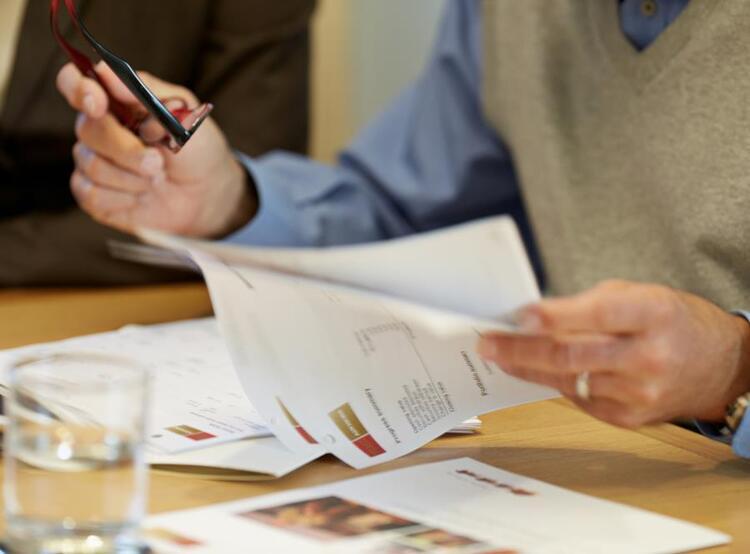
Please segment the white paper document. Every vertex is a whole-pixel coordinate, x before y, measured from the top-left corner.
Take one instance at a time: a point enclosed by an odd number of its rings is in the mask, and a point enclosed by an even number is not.
[[[583,495],[486,465],[469,457],[397,470],[325,485],[151,517],[145,523],[147,538],[157,553],[225,554],[230,552],[407,554],[426,553],[465,554],[670,554],[729,543],[727,535],[686,522]]]
[[[87,336],[0,352],[0,366],[6,366],[12,359],[31,354],[39,355],[45,352],[89,352],[130,356],[150,369],[152,390],[149,410],[147,442],[152,452],[175,453],[192,450],[244,438],[267,436],[271,435],[264,421],[245,395],[214,320],[214,318],[162,325],[144,326],[130,326],[117,331]]]
[[[149,409],[148,458],[153,467],[189,475],[218,479],[247,480],[282,476],[315,459],[319,454],[312,450],[305,452],[292,452],[268,431],[265,423],[245,395],[214,318],[158,325],[129,326],[117,331],[0,352],[0,367],[13,359],[46,352],[79,351],[129,355],[136,358],[151,369],[153,390]],[[477,418],[469,418],[450,431],[457,433],[471,433],[480,429],[481,423]]]
[[[152,452],[148,457],[149,465],[157,471],[216,480],[250,481],[281,477],[301,467],[317,458],[317,454],[293,452],[288,449],[275,437],[265,437],[240,440],[174,454],[167,454]]]
[[[540,298],[533,274],[512,219],[500,217],[408,238],[361,246],[320,249],[273,249],[243,248],[177,238],[148,231],[142,236],[153,243],[190,254],[203,271],[222,332],[247,396],[264,418],[272,431],[290,450],[308,454],[330,452],[357,469],[384,462],[410,452],[478,414],[555,396],[552,390],[516,380],[479,358],[474,349],[482,332],[490,329],[513,331],[506,323],[509,312]]]

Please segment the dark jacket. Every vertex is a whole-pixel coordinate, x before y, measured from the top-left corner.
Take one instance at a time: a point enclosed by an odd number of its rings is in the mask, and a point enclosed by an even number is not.
[[[252,155],[278,148],[303,152],[307,142],[309,23],[315,0],[78,0],[79,13],[92,33],[104,45],[130,62],[132,66],[193,90],[201,100],[215,103],[213,115],[235,148]],[[0,219],[36,211],[59,210],[73,206],[68,184],[72,167],[71,152],[75,114],[55,90],[56,73],[67,60],[49,31],[48,0],[28,0],[10,85],[0,120]],[[92,52],[74,33],[66,12],[62,10],[63,32],[86,53]]]
[[[315,0],[77,0],[80,15],[97,40],[139,69],[193,90],[201,100],[215,104],[213,115],[234,148],[253,155],[277,148],[304,152],[307,147],[309,26]],[[0,122],[0,287],[39,285],[119,285],[183,279],[190,275],[160,270],[111,258],[107,241],[130,239],[123,234],[97,224],[76,207],[69,190],[75,115],[54,87],[57,73],[67,59],[53,39],[49,24],[49,0],[28,0],[11,80]],[[86,53],[91,51],[75,34],[65,11],[63,31]]]

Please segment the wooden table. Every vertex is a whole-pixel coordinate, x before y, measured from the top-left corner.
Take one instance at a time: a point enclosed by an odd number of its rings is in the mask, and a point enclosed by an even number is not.
[[[732,535],[734,542],[730,547],[714,549],[710,552],[750,552],[750,461],[735,459],[729,448],[669,424],[635,432],[618,429],[596,421],[560,399],[511,409],[485,416],[481,435],[443,438],[405,458],[358,473],[331,458],[323,458],[282,479],[258,483],[230,483],[152,474],[150,497],[151,513],[197,506],[293,488],[314,485],[381,470],[467,455],[495,466],[587,494],[628,504],[718,529]],[[211,302],[201,285],[175,285],[128,289],[13,291],[0,291],[0,348],[113,329],[129,323],[153,323],[209,315]]]

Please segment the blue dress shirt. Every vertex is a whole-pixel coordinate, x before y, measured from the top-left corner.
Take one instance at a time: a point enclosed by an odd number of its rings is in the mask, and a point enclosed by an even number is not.
[[[480,102],[481,79],[480,10],[479,0],[450,0],[433,51],[423,74],[409,87],[340,154],[337,166],[327,166],[287,152],[275,152],[255,160],[242,157],[259,193],[259,211],[251,223],[228,239],[232,242],[272,246],[316,246],[366,242],[421,232],[490,215],[509,214],[517,221],[538,276],[543,277],[532,234],[521,200],[512,160],[502,140],[484,118]],[[689,0],[621,0],[619,5],[621,29],[638,51],[647,48],[686,6]],[[750,457],[750,416],[735,436],[734,447],[739,454]]]

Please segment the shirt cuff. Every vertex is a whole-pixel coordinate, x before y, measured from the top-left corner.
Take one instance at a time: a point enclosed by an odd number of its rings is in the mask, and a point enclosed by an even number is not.
[[[726,435],[720,431],[726,427],[721,424],[717,424],[709,422],[695,420],[697,421],[694,422],[697,429],[705,436],[714,440],[728,444],[732,444],[735,435]]]
[[[285,246],[309,246],[295,223],[299,218],[299,213],[294,199],[288,193],[286,183],[279,179],[278,174],[264,169],[264,165],[241,153],[236,153],[237,158],[249,174],[254,184],[257,193],[258,203],[258,211],[250,223],[238,231],[225,238],[224,242],[235,244],[276,247]]]
[[[746,458],[750,458],[750,417],[746,414],[742,422],[735,433],[732,443],[733,449],[737,455]]]

